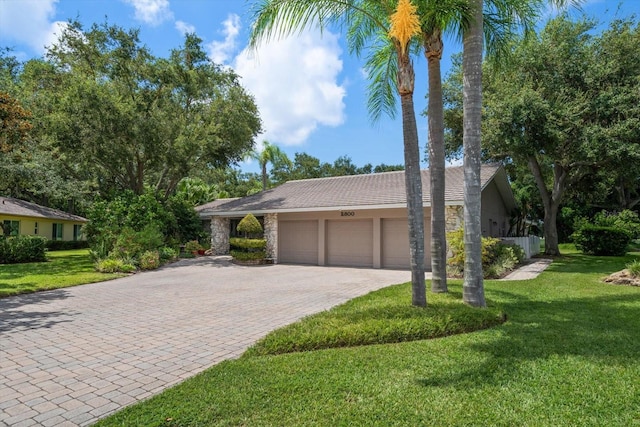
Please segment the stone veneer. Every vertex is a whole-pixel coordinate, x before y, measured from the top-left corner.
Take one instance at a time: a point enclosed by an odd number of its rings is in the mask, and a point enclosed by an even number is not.
[[[454,231],[462,227],[464,215],[463,206],[445,206],[445,228],[446,232]]]
[[[277,213],[268,213],[264,215],[264,237],[266,240],[266,259],[272,259],[274,264],[277,263],[277,259],[278,249],[277,245],[278,239],[278,218]]]
[[[229,246],[230,226],[230,219],[225,217],[219,217],[215,216],[211,218],[211,247],[213,255],[225,255],[229,254],[230,244]]]

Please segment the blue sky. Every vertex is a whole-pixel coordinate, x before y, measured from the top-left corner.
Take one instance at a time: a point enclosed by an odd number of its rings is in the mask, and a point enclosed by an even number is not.
[[[158,56],[167,56],[171,49],[181,45],[184,32],[195,32],[203,39],[211,60],[232,67],[242,78],[242,84],[256,97],[266,133],[258,138],[280,145],[291,158],[297,152],[305,152],[329,163],[343,155],[350,156],[356,165],[399,164],[403,163],[401,123],[397,120],[384,119],[373,125],[369,119],[366,107],[366,79],[362,72],[362,61],[348,55],[342,36],[336,32],[309,31],[291,38],[262,45],[256,55],[245,50],[251,21],[250,8],[252,1],[236,0],[0,0],[0,47],[10,46],[20,59],[42,56],[46,46],[56,41],[55,35],[69,18],[77,18],[87,26],[106,21],[127,28],[139,28],[141,40]],[[611,18],[640,13],[640,0],[586,0],[581,9],[588,15],[607,23]],[[421,57],[415,59],[416,77],[415,103],[417,113],[423,111],[426,105],[426,60]],[[443,58],[443,76],[449,68],[451,55],[461,50],[453,40],[446,40]],[[426,151],[426,118],[418,116],[418,124],[421,152]],[[240,164],[244,171],[257,172],[256,164]]]

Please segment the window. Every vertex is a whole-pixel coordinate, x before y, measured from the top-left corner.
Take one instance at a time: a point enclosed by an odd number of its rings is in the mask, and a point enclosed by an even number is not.
[[[38,235],[39,231],[38,222],[35,222],[34,227],[34,234],[37,235]]]
[[[19,231],[20,227],[19,228],[20,221],[4,220],[3,223],[3,234],[5,234],[9,236],[15,236],[19,235]]]
[[[52,226],[52,240],[63,240],[63,224],[59,223],[53,223]]]
[[[82,225],[80,225],[74,224],[73,229],[73,240],[76,241],[81,240],[82,234]]]

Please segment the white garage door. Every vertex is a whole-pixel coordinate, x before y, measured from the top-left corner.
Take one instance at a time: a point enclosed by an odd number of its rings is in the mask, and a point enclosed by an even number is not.
[[[394,219],[382,219],[381,229],[382,239],[382,256],[381,262],[383,268],[395,268],[410,269],[410,256],[408,230],[408,224],[406,219]],[[430,271],[430,227],[429,220],[425,220],[425,268]]]
[[[278,262],[285,263],[308,264],[318,265],[318,220],[295,220],[293,221],[279,221],[278,226]]]
[[[373,223],[370,218],[369,220],[331,220],[327,222],[327,233],[326,237],[327,257],[327,264],[337,266],[373,267]]]

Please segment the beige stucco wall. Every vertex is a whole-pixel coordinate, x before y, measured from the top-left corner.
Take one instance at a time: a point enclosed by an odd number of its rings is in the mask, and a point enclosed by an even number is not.
[[[15,221],[19,221],[19,231],[21,235],[36,235],[44,237],[48,239],[52,239],[53,223],[63,224],[63,240],[69,241],[73,241],[73,233],[74,225],[78,225],[82,226],[85,223],[79,222],[45,219],[39,218],[4,215],[0,215],[0,222],[7,220]],[[85,240],[85,236],[81,236],[80,240]],[[36,234],[36,222],[38,226]],[[0,235],[2,232],[0,229]]]
[[[483,191],[481,200],[482,206],[482,214],[481,223],[483,236],[498,237],[506,236],[509,228],[509,212],[505,209],[505,204],[500,194],[496,184],[492,180]]]

